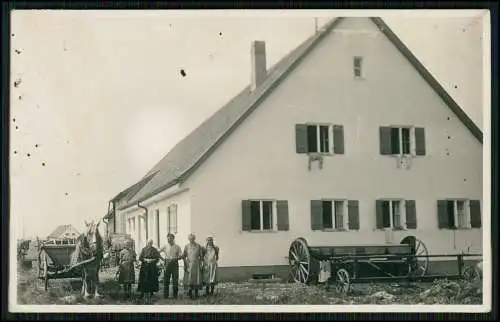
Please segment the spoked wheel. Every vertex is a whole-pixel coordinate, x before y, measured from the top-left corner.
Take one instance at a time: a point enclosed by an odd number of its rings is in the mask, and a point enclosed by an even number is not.
[[[479,277],[479,274],[475,267],[470,265],[466,265],[463,269],[462,274],[462,278],[467,281],[470,282],[474,281],[475,279]]]
[[[345,269],[339,269],[336,274],[336,287],[339,292],[347,293],[350,289],[350,277],[348,271]]]
[[[409,236],[404,238],[401,242],[401,244],[411,244],[411,256],[410,260],[409,271],[413,276],[420,277],[425,276],[428,270],[429,264],[429,254],[428,250],[426,246],[422,241],[418,239],[413,236]]]
[[[46,256],[44,256],[43,264],[44,270],[43,268],[44,273],[44,277],[43,275],[44,281],[44,290],[47,291],[48,287],[48,261]]]
[[[295,282],[300,283],[306,283],[310,282],[311,278],[311,256],[308,248],[307,243],[304,238],[299,238],[292,242],[289,251],[289,262],[292,276]]]

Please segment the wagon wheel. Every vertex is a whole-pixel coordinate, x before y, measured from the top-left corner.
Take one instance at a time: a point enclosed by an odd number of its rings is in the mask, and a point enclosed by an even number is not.
[[[292,242],[289,251],[289,262],[291,270],[292,275],[295,282],[300,283],[308,283],[311,278],[311,256],[308,248],[307,243],[303,238],[299,238]]]
[[[471,282],[476,279],[479,275],[477,271],[474,267],[470,265],[466,265],[463,270],[462,274],[462,278],[467,281],[470,282]]]
[[[44,268],[44,290],[47,291],[48,287],[48,263],[47,256],[44,256],[43,266]]]
[[[41,256],[41,253],[39,253],[38,256],[38,264],[37,268],[38,278],[41,278],[43,273],[43,264]]]
[[[416,257],[411,258],[411,263],[409,268],[411,273],[415,276],[420,277],[425,276],[428,270],[429,264],[429,253],[427,248],[425,244],[420,240],[415,238],[415,245],[411,255],[419,257]]]
[[[409,236],[404,238],[401,242],[401,244],[410,244],[412,249],[411,250],[409,272],[415,276],[425,276],[428,270],[429,264],[429,254],[428,250],[426,246],[422,241],[418,239],[413,236]],[[417,255],[419,257],[413,257]]]
[[[336,286],[338,291],[341,292],[346,293],[349,291],[350,287],[350,278],[349,274],[347,270],[342,268],[337,271],[336,276]]]

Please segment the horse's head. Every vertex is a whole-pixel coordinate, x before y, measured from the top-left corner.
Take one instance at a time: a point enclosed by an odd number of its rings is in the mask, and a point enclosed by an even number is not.
[[[102,238],[99,231],[99,226],[100,222],[99,220],[96,224],[94,221],[89,222],[85,221],[86,229],[83,235],[89,245],[89,246],[92,251],[93,252],[102,253],[102,246],[103,248]]]

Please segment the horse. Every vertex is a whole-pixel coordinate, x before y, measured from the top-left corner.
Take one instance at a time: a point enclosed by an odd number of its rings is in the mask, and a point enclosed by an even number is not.
[[[22,262],[29,249],[30,241],[31,240],[22,240],[18,246],[17,253],[17,257],[18,261]]]
[[[85,262],[82,265],[82,294],[86,299],[90,296],[89,291],[94,289],[94,298],[98,298],[102,296],[98,293],[99,276],[99,272],[103,257],[103,240],[98,229],[100,222],[99,220],[96,225],[93,221],[89,223],[85,221],[86,228],[85,232],[78,237],[76,246],[75,257],[76,255],[75,262]]]

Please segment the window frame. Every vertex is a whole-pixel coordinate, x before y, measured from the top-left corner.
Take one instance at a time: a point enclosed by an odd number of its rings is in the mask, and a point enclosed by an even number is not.
[[[470,199],[464,198],[453,198],[449,199],[445,200],[449,202],[453,202],[453,206],[454,220],[453,225],[449,224],[447,229],[472,229],[471,226],[470,205]],[[463,226],[459,226],[457,207],[458,202],[462,202],[464,203],[464,207],[465,225]]]
[[[395,153],[393,150],[392,141],[392,132],[391,135],[391,154],[395,156],[416,156],[416,145],[415,128],[417,128],[413,125],[391,125],[390,128],[393,129],[398,129],[398,143],[399,153]],[[403,129],[409,129],[409,133],[410,149],[409,153],[403,153],[404,142],[403,137]]]
[[[357,79],[363,79],[363,57],[361,56],[353,56],[353,70],[354,78]],[[357,76],[357,71],[360,74],[358,75]],[[359,64],[355,64],[358,62],[359,62]]]
[[[388,227],[383,227],[382,229],[402,230],[409,230],[406,226],[406,200],[401,198],[384,198],[379,200],[387,202],[389,202],[389,214],[390,226]],[[400,212],[399,216],[400,216],[399,222],[400,220],[400,226],[395,228],[394,224],[394,220],[393,203],[395,202],[399,202],[400,208]],[[384,216],[384,213],[382,213],[382,216]]]
[[[155,232],[156,242],[157,246],[160,247],[161,238],[160,219],[160,209],[158,208],[156,208],[154,212],[153,220],[154,224],[154,228],[153,226]]]
[[[278,222],[277,213],[277,199],[270,199],[264,198],[262,199],[245,199],[251,202],[259,202],[259,209],[260,229],[255,229],[251,228],[248,232],[277,232],[278,230],[278,225],[277,227]],[[263,202],[272,202],[272,208],[271,206],[272,211],[271,218],[271,229],[263,229],[264,225],[263,218]],[[249,216],[253,216],[252,212]]]
[[[316,127],[316,145],[317,152],[307,151],[307,154],[312,155],[334,155],[334,123],[318,122],[307,122],[304,123],[307,127],[312,126]],[[328,126],[328,145],[327,143],[328,152],[321,152],[321,130],[320,130],[322,126]],[[309,140],[309,132],[307,132],[307,140]],[[309,144],[308,149],[309,151]]]
[[[178,205],[174,203],[171,203],[167,208],[167,233],[177,234],[178,230]],[[175,219],[175,226],[172,225],[172,221],[173,216]],[[172,231],[171,228],[175,228]]]
[[[330,202],[331,204],[331,213],[332,227],[330,228],[325,228],[324,225],[324,221],[323,224],[322,231],[349,231],[349,217],[348,210],[349,212],[348,205],[348,199],[344,198],[321,198],[323,199],[318,199],[324,202]],[[336,225],[336,217],[335,202],[342,202],[343,220],[343,227],[341,228],[337,228]]]

